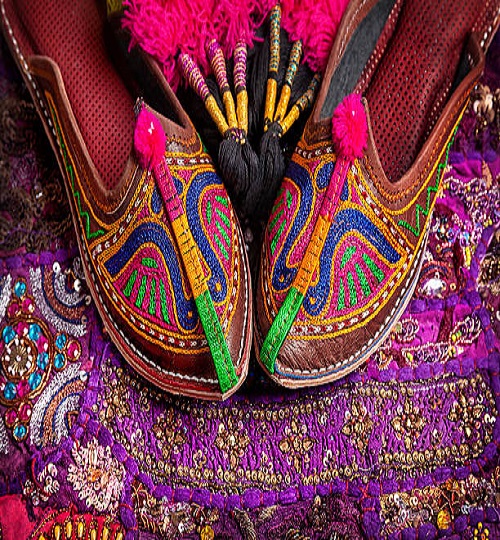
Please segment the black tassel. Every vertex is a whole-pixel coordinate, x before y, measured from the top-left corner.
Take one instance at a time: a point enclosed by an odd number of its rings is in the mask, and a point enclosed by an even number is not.
[[[283,179],[285,171],[285,158],[281,143],[282,128],[278,123],[273,122],[261,138],[260,151],[260,168],[262,172],[262,186],[261,191],[262,195],[259,206],[260,211],[266,213],[275,199],[277,191]]]
[[[225,134],[224,138],[219,147],[218,161],[221,173],[225,184],[233,201],[244,215],[249,215],[251,209],[247,208],[245,203],[247,194],[250,186],[258,177],[259,173],[259,160],[246,138],[239,129],[232,129]]]

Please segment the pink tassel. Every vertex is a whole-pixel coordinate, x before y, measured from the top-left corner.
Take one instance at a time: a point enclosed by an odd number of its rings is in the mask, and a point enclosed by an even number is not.
[[[165,152],[166,136],[160,122],[156,116],[143,107],[138,115],[134,133],[134,147],[140,163],[143,168],[155,168],[161,161]]]
[[[367,125],[366,114],[359,94],[348,94],[334,111],[332,119],[332,137],[338,157],[343,157],[353,162],[356,158],[361,158],[367,143]]]

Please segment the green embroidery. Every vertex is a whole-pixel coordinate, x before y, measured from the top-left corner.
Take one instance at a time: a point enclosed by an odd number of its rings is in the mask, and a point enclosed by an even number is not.
[[[342,311],[345,307],[345,294],[344,285],[342,280],[340,280],[339,283],[339,290],[337,306],[337,311]]]
[[[271,253],[274,254],[274,252],[277,246],[277,244],[281,235],[282,234],[285,227],[285,221],[283,221],[280,226],[278,230],[274,236],[271,242]]]
[[[357,276],[361,286],[361,288],[365,297],[368,297],[371,293],[372,292],[370,286],[364,273],[361,267],[356,263],[355,267]]]
[[[125,287],[123,292],[125,296],[125,297],[129,298],[132,292],[133,288],[134,285],[137,278],[138,271],[134,270],[128,280]]]
[[[261,348],[260,356],[262,361],[271,374],[275,372],[275,362],[280,349],[287,336],[301,306],[303,301],[304,297],[295,287],[291,287],[282,305],[279,310],[278,314],[274,320]]]
[[[281,217],[282,215],[283,217],[284,210],[280,210],[275,216],[269,225],[269,230],[272,231]]]
[[[341,268],[342,270],[352,257],[356,251],[356,246],[349,246],[345,251],[342,258],[341,263]]]
[[[290,209],[293,199],[293,198],[290,192],[287,189],[286,196],[287,208]]]
[[[207,201],[206,212],[207,220],[209,224],[211,224],[212,216],[212,206],[210,201]]]
[[[215,236],[214,238],[217,245],[222,253],[226,259],[229,259],[229,255],[225,247],[220,240],[218,236]]]
[[[104,230],[100,229],[90,233],[90,217],[88,212],[82,210],[80,197],[80,193],[75,190],[74,173],[73,167],[69,159],[67,151],[55,111],[51,104],[49,104],[52,118],[57,131],[57,135],[63,158],[66,170],[70,178],[71,184],[71,189],[76,201],[79,214],[84,220],[84,225],[86,237],[87,239],[91,239],[100,236],[104,234]]]
[[[163,282],[163,281],[159,280],[160,292],[160,303],[163,320],[168,324],[170,323],[169,315],[168,313],[166,296],[165,289]]]
[[[226,231],[223,226],[219,224],[221,223],[216,223],[216,226],[218,230],[228,246],[230,245],[230,239]]]
[[[146,276],[143,276],[141,282],[138,293],[138,295],[135,302],[136,307],[141,308],[145,295],[146,292],[147,278]]]
[[[238,380],[229,352],[222,328],[216,312],[212,299],[208,290],[207,290],[195,299],[196,305],[205,333],[215,367],[222,393],[225,393],[237,384]]]
[[[215,198],[217,202],[218,202],[227,208],[228,207],[228,203],[227,199],[221,196],[217,195],[216,194]]]
[[[148,310],[150,315],[156,315],[156,282],[155,278],[152,278],[151,283],[150,291],[149,308]]]
[[[347,275],[348,286],[349,292],[350,305],[353,306],[357,304],[357,296],[356,289],[353,276],[352,275],[350,271]]]
[[[227,215],[222,212],[221,211],[221,210],[217,208],[216,211],[216,212],[225,225],[229,228],[227,229],[231,229],[231,224],[230,220]]]
[[[444,161],[438,165],[435,184],[427,188],[426,206],[425,210],[418,202],[415,209],[416,215],[415,228],[410,225],[409,223],[404,220],[399,220],[398,225],[403,227],[410,231],[417,237],[419,237],[421,232],[420,215],[423,214],[426,218],[430,212],[431,202],[431,194],[437,192],[445,168],[448,162],[449,152],[450,148],[453,143],[457,128],[456,128],[448,144],[446,149]]]
[[[141,262],[143,266],[147,267],[148,268],[158,268],[157,262],[152,258],[146,257],[144,257]]]
[[[362,256],[364,261],[379,283],[381,283],[383,280],[385,276],[383,272],[376,264],[367,254],[363,254]]]

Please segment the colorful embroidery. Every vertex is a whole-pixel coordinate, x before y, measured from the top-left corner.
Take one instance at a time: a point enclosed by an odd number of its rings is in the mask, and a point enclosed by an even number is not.
[[[81,499],[89,506],[93,507],[99,512],[105,512],[116,513],[122,491],[125,472],[123,465],[111,454],[110,446],[101,446],[96,440],[92,440],[81,446],[75,446],[72,451],[74,462],[69,464],[68,469],[67,480]]]
[[[84,335],[86,317],[83,312],[87,304],[81,292],[81,283],[70,278],[70,272],[63,273],[58,262],[51,267],[40,267],[30,271],[31,282],[18,277],[13,284],[13,293],[7,306],[4,324],[1,331],[0,348],[0,402],[7,407],[4,419],[15,440],[20,441],[25,440],[31,430],[31,442],[38,447],[57,442],[68,433],[71,415],[77,410],[81,391],[85,388],[86,374],[80,367],[82,344],[64,331],[57,331],[63,328],[72,330],[75,335]],[[37,313],[38,307],[46,315],[45,319],[40,318]],[[30,284],[34,294],[30,295]]]

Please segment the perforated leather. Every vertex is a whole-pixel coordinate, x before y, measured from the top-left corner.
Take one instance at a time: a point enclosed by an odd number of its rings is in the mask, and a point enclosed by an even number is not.
[[[120,179],[130,152],[134,126],[133,101],[122,81],[111,65],[105,49],[102,33],[103,23],[94,0],[86,2],[46,2],[42,4],[30,0],[17,0],[16,5],[19,16],[32,40],[31,45],[35,54],[41,54],[54,60],[59,66],[71,106],[89,153],[100,175],[104,186],[108,189],[113,188]]]
[[[366,91],[366,97],[370,110],[374,137],[383,169],[391,182],[399,180],[412,164],[440,115],[452,88],[464,43],[480,12],[484,9],[485,0],[455,0],[452,8],[446,0],[410,0],[403,7],[393,35]]]

